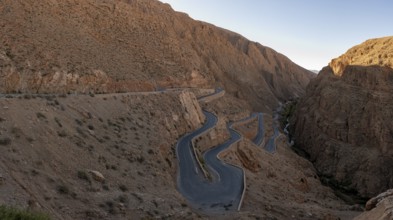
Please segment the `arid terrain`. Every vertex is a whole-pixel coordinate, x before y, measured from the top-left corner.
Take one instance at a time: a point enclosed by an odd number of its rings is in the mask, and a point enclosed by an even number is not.
[[[189,17],[156,0],[2,0],[0,7],[0,204],[21,209],[46,213],[53,219],[318,219],[352,219],[363,211],[362,204],[345,202],[334,189],[322,184],[326,179],[334,179],[338,185],[350,191],[355,190],[363,198],[370,198],[392,187],[391,158],[391,131],[389,125],[391,98],[391,38],[371,41],[335,60],[318,75],[299,66],[283,55],[258,43],[250,41],[238,34]],[[203,126],[206,121],[202,109],[217,115],[217,125],[192,141],[196,160],[204,166],[201,156],[207,151],[227,141],[231,137],[227,125],[258,113],[264,117],[260,128],[258,117],[232,126],[242,138],[217,155],[221,160],[239,167],[244,175],[244,185],[239,210],[210,213],[196,209],[179,190],[179,159],[177,155],[177,143],[181,138]],[[310,160],[296,154],[282,129],[277,127],[277,109],[288,100],[296,100],[301,97],[291,122],[296,141],[311,156]],[[374,209],[380,196],[365,207],[380,213],[382,209]],[[263,141],[259,146],[252,141],[263,131]],[[275,151],[269,153],[264,147],[272,145]],[[385,202],[391,198],[389,194],[383,196]],[[364,62],[374,66],[364,67]]]
[[[327,182],[345,192],[365,201],[393,187],[392,171],[393,161],[393,133],[391,120],[393,109],[393,100],[391,94],[393,90],[393,71],[392,67],[393,57],[393,37],[386,37],[378,39],[372,39],[352,48],[348,52],[336,59],[333,59],[329,66],[324,68],[314,80],[308,86],[306,95],[299,101],[292,123],[293,131],[298,147],[306,151],[318,171]]]
[[[187,203],[176,190],[176,170],[177,162],[174,152],[176,141],[181,135],[198,127],[202,121],[199,105],[193,92],[174,92],[139,94],[118,94],[96,95],[45,96],[39,95],[1,98],[1,143],[2,151],[0,171],[2,178],[0,203],[14,205],[36,210],[44,210],[56,219],[98,219],[173,218],[185,219],[206,218],[188,207]],[[245,139],[221,154],[226,161],[246,167],[247,188],[243,205],[240,212],[229,214],[235,218],[253,219],[257,217],[282,219],[289,218],[314,219],[329,216],[354,216],[353,208],[339,201],[330,188],[322,186],[311,163],[292,152],[286,142],[285,136],[281,136],[277,141],[277,153],[273,155]],[[234,120],[243,116],[233,112],[242,111],[242,106],[237,106],[222,98],[209,103],[208,109],[221,115],[225,111],[231,111]],[[272,118],[266,115],[265,120],[266,138],[271,135]],[[207,138],[213,143],[222,141],[226,136],[205,136],[202,141]],[[226,218],[230,216],[224,213],[214,218]]]
[[[0,26],[2,30],[0,44],[1,92],[61,93],[76,92],[86,93],[90,92],[99,93],[155,90],[160,88],[177,87],[225,88],[228,93],[249,101],[256,110],[269,111],[278,105],[278,101],[282,101],[290,97],[298,97],[304,94],[304,88],[314,74],[293,63],[283,55],[269,48],[248,40],[240,35],[203,22],[193,20],[185,14],[175,12],[167,5],[155,0],[135,0],[131,1],[109,0],[45,0],[41,1],[27,0],[7,0],[2,2],[0,18]]]

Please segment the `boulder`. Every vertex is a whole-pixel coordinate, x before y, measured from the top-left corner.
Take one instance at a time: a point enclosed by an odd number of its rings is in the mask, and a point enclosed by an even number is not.
[[[92,170],[91,171],[90,169],[89,174],[90,172],[94,180],[98,181],[99,182],[105,182],[105,177],[100,172]]]
[[[389,220],[393,219],[393,189],[391,189],[369,200],[366,204],[366,209],[367,211],[356,217],[355,216],[355,220]]]

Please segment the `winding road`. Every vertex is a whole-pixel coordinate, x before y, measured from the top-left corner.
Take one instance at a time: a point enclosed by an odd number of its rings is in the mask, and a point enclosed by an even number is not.
[[[264,128],[263,113],[258,113],[258,130],[257,134],[252,141],[254,141],[252,142],[258,146],[260,146],[262,144],[264,137]]]
[[[218,154],[242,139],[242,136],[232,128],[232,124],[244,122],[258,116],[258,132],[252,141],[258,146],[261,146],[264,140],[264,126],[263,113],[254,113],[249,117],[233,123],[228,123],[227,128],[230,133],[230,138],[224,143],[212,148],[203,154],[203,160],[197,161],[192,142],[194,138],[196,138],[209,131],[217,125],[218,118],[213,114],[207,111],[203,111],[206,120],[203,126],[192,132],[187,134],[180,138],[176,146],[176,151],[179,168],[177,180],[178,191],[185,197],[193,208],[205,213],[221,213],[224,211],[236,211],[240,209],[245,190],[245,175],[242,168],[223,162],[218,158]],[[278,127],[274,124],[274,134],[269,140],[264,149],[271,153],[275,153],[275,139],[279,134]],[[225,91],[219,88],[212,94],[198,98],[198,100],[203,102],[220,97]],[[206,178],[202,169],[199,163],[204,163],[208,170],[211,178]]]
[[[212,176],[212,182],[205,178],[198,165],[195,157],[193,153],[192,139],[208,131],[216,125],[217,121],[217,117],[211,113],[204,111],[206,117],[206,121],[202,127],[191,133],[185,135],[179,140],[176,147],[179,164],[178,189],[193,207],[203,212],[219,212],[231,210],[236,211],[240,205],[244,187],[244,174],[242,169],[225,163],[218,159],[217,155],[234,143],[240,140],[242,136],[229,127],[231,136],[228,141],[206,152],[203,156],[207,166],[211,172]]]
[[[219,98],[220,97],[224,95],[225,94],[225,90],[221,88],[217,88],[214,93],[199,97],[198,96],[198,101],[201,102],[208,102],[212,100],[213,99]]]
[[[250,118],[258,116],[258,128],[257,135],[254,137],[252,141],[255,145],[260,146],[261,146],[264,140],[264,134],[265,136],[264,130],[264,126],[263,113],[254,113],[248,118],[238,121],[239,122],[246,121],[244,120],[249,120]],[[270,153],[274,154],[276,151],[276,144],[275,142],[280,133],[277,124],[274,122],[273,122],[274,133],[273,134],[269,139],[265,146],[262,148],[264,149]],[[274,118],[274,121],[276,121],[277,121],[277,118]]]
[[[267,143],[264,148],[267,151],[272,154],[276,153],[276,139],[280,134],[279,130],[279,126],[277,124],[278,118],[278,114],[277,111],[274,115],[273,120],[273,126],[274,132],[272,136],[269,139]]]
[[[278,128],[279,127],[275,125],[273,126],[274,128],[274,133],[269,139],[266,145],[265,145],[264,149],[270,153],[274,154],[276,151],[276,142],[275,144],[276,139],[279,135],[280,133]]]

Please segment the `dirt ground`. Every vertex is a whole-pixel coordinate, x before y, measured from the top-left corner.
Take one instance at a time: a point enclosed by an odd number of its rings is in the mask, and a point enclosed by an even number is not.
[[[285,136],[280,136],[277,141],[278,147],[277,153],[272,155],[255,146],[247,138],[220,155],[226,160],[244,167],[246,171],[247,187],[243,207],[239,213],[225,213],[219,216],[205,216],[197,213],[189,208],[186,202],[176,189],[176,168],[177,164],[175,149],[177,139],[186,133],[195,129],[200,125],[199,116],[190,113],[201,111],[193,93],[171,91],[166,93],[87,95],[22,95],[0,98],[0,178],[0,203],[47,212],[55,219],[150,219],[154,218],[185,219],[205,218],[276,219],[336,219],[324,217],[335,216],[348,220],[355,215],[348,206],[338,200],[330,189],[321,185],[311,164],[291,151],[286,142]],[[228,96],[204,105],[218,115],[224,126],[227,120],[237,120],[248,115],[250,111],[242,111],[243,106]],[[272,118],[265,114],[266,139],[270,134]],[[226,135],[219,135],[219,128],[214,135],[205,138],[215,137],[217,143],[225,141]],[[255,121],[243,128],[249,133],[256,128]]]

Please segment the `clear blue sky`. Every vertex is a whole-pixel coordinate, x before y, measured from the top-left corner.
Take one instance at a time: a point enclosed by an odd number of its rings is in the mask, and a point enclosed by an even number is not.
[[[187,13],[194,19],[205,21],[236,32],[252,40],[272,48],[288,57],[296,63],[308,69],[318,70],[327,65],[331,59],[343,54],[350,48],[368,39],[393,35],[393,0],[160,0],[171,5],[173,9]]]

